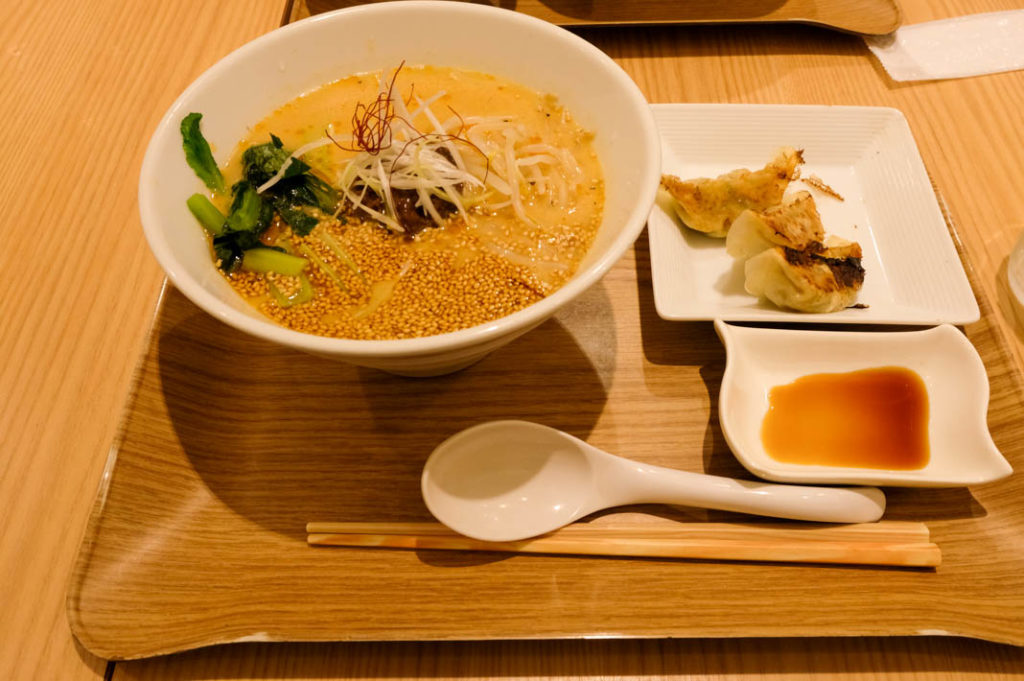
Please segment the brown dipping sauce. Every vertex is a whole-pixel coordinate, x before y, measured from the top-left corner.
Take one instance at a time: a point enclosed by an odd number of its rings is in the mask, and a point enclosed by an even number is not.
[[[769,409],[762,426],[762,441],[769,456],[784,463],[882,469],[911,470],[923,468],[929,461],[928,425],[929,413],[927,392],[923,381],[917,373],[902,367],[881,367],[845,373],[826,373],[804,376],[789,384],[773,387],[769,394]]]

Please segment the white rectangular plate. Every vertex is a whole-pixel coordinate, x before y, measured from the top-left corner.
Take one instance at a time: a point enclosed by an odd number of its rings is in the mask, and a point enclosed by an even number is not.
[[[899,110],[873,107],[702,104],[652,104],[661,135],[663,150],[663,172],[685,179],[716,176],[737,168],[757,169],[767,164],[781,146],[804,149],[803,177],[816,175],[845,198],[842,202],[812,189],[826,232],[861,244],[865,281],[857,301],[867,309],[848,309],[829,314],[807,314],[783,310],[745,293],[743,267],[725,252],[724,239],[713,239],[683,227],[661,197],[653,210],[648,223],[655,304],[659,315],[666,320],[706,320],[910,324],[969,323],[979,320],[980,311],[944,220],[906,119]],[[799,180],[790,186],[790,192],[808,188]]]

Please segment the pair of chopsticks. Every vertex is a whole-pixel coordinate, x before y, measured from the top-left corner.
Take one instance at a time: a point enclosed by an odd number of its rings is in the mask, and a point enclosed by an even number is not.
[[[941,564],[941,553],[938,546],[930,541],[930,531],[922,522],[882,521],[868,524],[820,526],[803,523],[677,523],[673,524],[635,523],[627,525],[575,524],[533,539],[505,542],[488,542],[465,537],[438,523],[317,522],[307,523],[307,542],[311,545],[430,550],[483,551],[518,553],[699,559],[709,560],[931,567]]]

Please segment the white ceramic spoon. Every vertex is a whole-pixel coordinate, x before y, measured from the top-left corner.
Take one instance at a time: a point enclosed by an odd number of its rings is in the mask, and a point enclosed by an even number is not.
[[[493,421],[461,431],[438,446],[426,462],[420,483],[427,509],[443,524],[469,537],[489,541],[514,541],[549,532],[601,509],[630,504],[647,503],[676,504],[791,519],[838,523],[874,522],[882,516],[885,506],[884,494],[876,488],[831,488],[761,483],[675,470],[636,462],[606,453],[562,431],[526,421]]]

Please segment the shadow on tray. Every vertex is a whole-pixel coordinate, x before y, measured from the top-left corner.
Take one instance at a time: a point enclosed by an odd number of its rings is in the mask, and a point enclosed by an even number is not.
[[[419,493],[420,471],[427,456],[444,439],[462,429],[486,420],[515,418],[536,421],[587,438],[604,408],[607,397],[602,378],[614,370],[615,342],[613,327],[589,333],[587,319],[607,313],[607,294],[597,285],[561,315],[566,321],[551,320],[473,366],[452,375],[415,380],[307,355],[242,334],[194,308],[175,291],[170,291],[158,338],[160,381],[170,423],[189,462],[210,492],[236,513],[268,529],[305,541],[305,523],[312,520],[386,521],[431,520]],[[584,352],[574,333],[587,344],[598,343]],[[574,314],[573,309],[591,310],[592,314]]]

